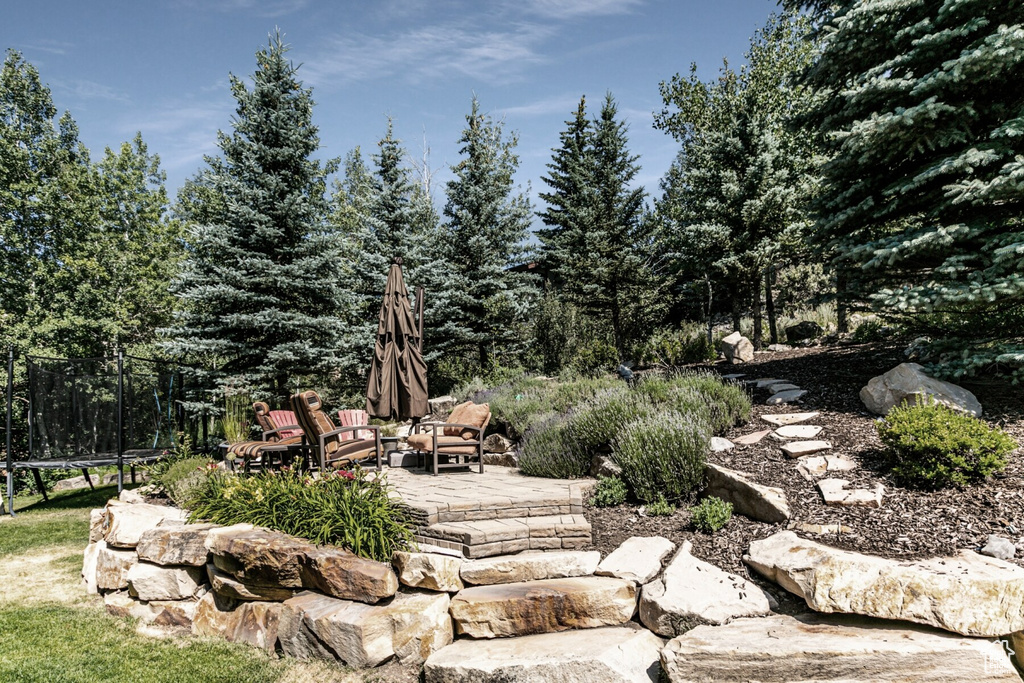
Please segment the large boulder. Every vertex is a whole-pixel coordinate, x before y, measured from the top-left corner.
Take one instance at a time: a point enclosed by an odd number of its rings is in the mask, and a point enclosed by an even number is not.
[[[179,522],[183,524],[186,518],[186,513],[180,509],[166,506],[141,503],[129,504],[113,501],[107,506],[104,522],[104,539],[109,546],[117,548],[135,548],[144,532],[156,527],[162,522]]]
[[[138,561],[137,554],[132,550],[123,550],[109,547],[105,544],[101,546],[97,543],[95,571],[95,580],[97,589],[103,592],[128,588],[128,572]]]
[[[706,467],[707,485],[705,493],[710,496],[714,496],[732,504],[736,512],[754,520],[770,523],[778,523],[790,519],[790,510],[785,492],[779,488],[761,485],[752,481],[744,473],[717,465],[709,462]]]
[[[81,574],[84,585],[88,594],[98,594],[97,577],[97,569],[98,557],[101,549],[106,547],[105,542],[101,540],[94,542],[90,542],[83,554],[83,566]]]
[[[336,598],[359,601],[372,604],[395,595],[399,586],[397,577],[389,564],[383,563],[360,557],[345,549],[330,547],[309,547],[302,556],[302,587],[316,590]]]
[[[450,600],[446,593],[400,593],[384,605],[374,605],[338,599],[311,592],[304,592],[283,603],[278,634],[283,653],[299,658],[323,658],[336,659],[353,668],[374,667],[393,657],[403,664],[420,664],[429,656],[452,642],[452,624],[448,612]]]
[[[435,591],[456,592],[465,587],[460,577],[460,571],[463,560],[457,557],[432,553],[408,552],[395,552],[393,563],[400,583],[407,586]]]
[[[586,576],[594,574],[600,560],[600,553],[596,551],[549,551],[527,553],[516,555],[502,555],[468,561],[463,563],[460,570],[460,577],[465,583],[473,585],[488,585],[514,583],[537,580]]]
[[[212,590],[223,598],[238,601],[260,601],[281,602],[295,596],[300,590],[286,588],[248,585],[236,580],[228,574],[220,571],[212,564],[208,564],[206,568],[209,582]]]
[[[659,679],[660,665],[659,654],[664,644],[662,639],[635,624],[629,625],[497,639],[487,641],[459,640],[430,656],[424,667],[425,683],[504,683],[557,681],[561,683],[656,683]]]
[[[649,582],[661,572],[662,562],[677,548],[673,542],[664,537],[630,537],[606,557],[598,566],[596,574],[603,576],[611,576],[631,580],[641,585]]]
[[[982,415],[982,406],[971,392],[956,385],[930,377],[924,373],[923,367],[915,363],[903,363],[882,375],[872,378],[860,392],[860,398],[869,411],[881,415],[887,415],[892,408],[906,402],[913,404],[919,400],[942,403],[956,410],[979,417]]]
[[[739,619],[723,626],[700,626],[669,642],[661,654],[663,668],[672,683],[713,681],[717,683],[811,681],[859,682],[910,681],[1001,683],[1019,683],[1020,679],[998,643],[980,639],[962,638],[924,627],[850,616],[823,616],[807,614],[798,616],[774,615],[769,617]]]
[[[742,336],[740,332],[736,331],[722,339],[720,343],[720,349],[728,362],[734,364],[754,361],[754,349],[752,343],[746,337]]]
[[[502,434],[494,433],[487,436],[484,441],[483,448],[485,453],[501,454],[505,453],[513,448],[513,442],[508,438]]]
[[[815,338],[822,335],[824,331],[821,325],[813,321],[802,321],[794,325],[788,326],[785,329],[787,341],[791,343]]]
[[[217,526],[209,524],[176,524],[166,525],[162,523],[156,527],[144,532],[140,537],[136,550],[141,560],[161,565],[186,565],[201,567],[207,564],[210,552],[206,547],[205,542],[210,530]]]
[[[473,587],[465,589],[453,597],[450,610],[457,633],[476,638],[488,638],[525,635],[623,624],[631,619],[636,609],[636,588],[632,581],[607,577],[588,576]]]
[[[203,580],[203,573],[198,567],[167,567],[145,562],[139,562],[130,568],[126,576],[131,594],[144,601],[163,600],[180,600],[192,597]]]
[[[428,405],[430,414],[434,420],[441,421],[446,420],[458,402],[455,398],[449,395],[433,398],[428,400]]]
[[[236,603],[209,592],[200,599],[195,609],[192,626],[194,634],[217,637],[232,642],[241,642],[273,652],[277,647],[279,623],[284,603],[274,602],[248,602]]]
[[[659,579],[642,587],[639,609],[641,622],[654,632],[667,637],[679,635],[697,626],[707,624],[720,625],[737,618],[768,615],[770,608],[768,599],[762,590],[747,580],[694,557],[690,551],[693,545],[687,540]]]
[[[596,479],[602,477],[620,477],[622,473],[622,468],[612,460],[611,456],[600,454],[592,456],[589,473],[591,477]]]
[[[315,546],[283,533],[253,527],[249,524],[212,530],[207,536],[206,545],[212,554],[214,563],[217,568],[234,576],[245,583],[258,586],[289,588],[302,588],[302,559],[306,551]]]
[[[849,613],[926,624],[968,636],[996,637],[1024,629],[1024,567],[964,550],[954,557],[909,561],[898,561],[833,548],[799,537],[791,531],[782,531],[765,539],[752,542],[744,561],[761,574],[802,598],[815,611]]]

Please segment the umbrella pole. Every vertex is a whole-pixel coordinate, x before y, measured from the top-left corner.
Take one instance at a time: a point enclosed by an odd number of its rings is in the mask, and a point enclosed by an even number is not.
[[[421,353],[423,348],[424,300],[424,288],[421,286],[417,288],[416,304],[418,323],[419,349]]]

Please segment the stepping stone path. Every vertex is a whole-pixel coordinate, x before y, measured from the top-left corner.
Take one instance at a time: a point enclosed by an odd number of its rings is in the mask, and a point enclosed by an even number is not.
[[[727,439],[715,436],[711,438],[710,447],[713,452],[722,452],[734,448],[734,444]]]
[[[846,480],[829,478],[819,481],[817,485],[827,505],[848,506],[880,507],[885,488],[882,484],[877,484],[873,490],[861,489],[846,489],[850,482]]]
[[[762,430],[738,437],[737,437],[732,440],[735,445],[753,445],[758,443],[766,436],[771,433],[771,430]]]
[[[806,390],[798,389],[793,390],[789,390],[776,393],[766,400],[766,405],[775,405],[793,402],[801,398],[808,393]]]
[[[778,426],[782,426],[795,424],[805,422],[818,416],[820,412],[801,412],[799,413],[791,413],[762,415],[761,419],[771,424]]]
[[[786,382],[786,380],[779,379],[773,378],[758,378],[760,379],[749,380],[746,382],[752,383],[758,388],[767,388],[773,384]]]
[[[464,583],[474,585],[489,585],[515,583],[548,579],[588,576],[594,574],[601,560],[599,551],[550,551],[541,553],[495,556],[465,562],[461,565],[460,576]]]
[[[596,575],[613,577],[631,580],[641,585],[648,583],[660,573],[663,560],[676,549],[675,543],[665,538],[657,537],[632,537],[627,540],[601,562],[596,571]]]
[[[822,427],[813,425],[788,425],[780,427],[775,430],[775,434],[784,438],[791,439],[812,439],[822,431]]]
[[[800,387],[794,384],[786,382],[779,383],[773,384],[768,387],[769,391],[774,395],[780,393],[784,391],[789,391],[798,390]]]
[[[843,456],[825,455],[827,456],[808,456],[799,458],[797,468],[805,478],[813,480],[815,478],[831,471],[849,471],[854,469],[858,466],[856,462]]]
[[[734,374],[721,375],[721,378],[727,380],[738,380],[746,375],[743,373],[732,373]]]
[[[736,512],[752,519],[769,523],[777,523],[790,519],[790,511],[785,493],[782,489],[760,485],[750,480],[749,475],[711,463],[706,468],[708,483],[705,492],[732,504]]]
[[[780,448],[784,454],[791,458],[797,458],[832,449],[831,442],[819,440],[811,440],[809,441],[796,441],[785,444]]]

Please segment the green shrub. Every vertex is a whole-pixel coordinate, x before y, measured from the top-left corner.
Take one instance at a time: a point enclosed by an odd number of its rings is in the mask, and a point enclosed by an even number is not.
[[[745,391],[736,384],[723,382],[717,375],[706,373],[679,374],[667,381],[674,391],[670,403],[677,412],[688,412],[695,409],[694,403],[695,399],[690,391],[695,391],[699,396],[697,402],[702,403],[708,414],[710,425],[714,433],[721,433],[734,425],[747,422],[751,414],[751,400]]]
[[[596,507],[612,507],[621,505],[626,502],[627,494],[627,488],[625,483],[617,477],[600,477],[594,491],[594,496],[590,499],[590,503]]]
[[[692,525],[699,531],[706,533],[713,533],[725,526],[732,517],[733,505],[714,496],[709,496],[696,505],[690,508]]]
[[[674,514],[676,510],[676,507],[670,503],[663,497],[645,506],[646,515],[655,516],[670,516]]]
[[[588,475],[590,466],[590,456],[575,444],[569,432],[567,422],[561,417],[554,414],[545,419],[537,421],[527,429],[522,441],[519,458],[519,468],[522,473],[531,476],[554,478],[578,478]]]
[[[885,419],[876,423],[879,436],[885,446],[884,457],[896,478],[906,484],[928,488],[938,488],[954,485],[962,486],[1001,470],[1006,466],[1006,456],[1018,446],[1013,439],[1000,429],[990,427],[980,419],[964,414],[938,403],[924,404],[919,402],[915,405],[904,405],[893,408]]]
[[[569,434],[577,446],[592,457],[610,444],[616,436],[625,426],[638,419],[652,415],[655,411],[653,407],[625,385],[621,381],[617,387],[603,391],[569,413],[567,419]]]
[[[208,521],[224,525],[250,523],[304,538],[314,543],[342,546],[361,556],[389,563],[394,552],[407,547],[412,540],[411,521],[400,502],[389,498],[386,478],[367,479],[363,470],[358,468],[353,471],[330,472],[318,480],[295,470],[263,473],[243,477],[218,471],[211,472],[194,492],[189,521]]]
[[[718,352],[715,346],[709,339],[705,331],[677,330],[678,331],[667,330],[658,333],[648,339],[640,349],[640,360],[645,364],[672,367],[715,360]]]
[[[618,353],[614,345],[605,340],[595,336],[584,341],[579,345],[571,362],[572,367],[582,373],[590,375],[602,371],[609,371],[615,369],[619,362]]]
[[[164,473],[152,477],[152,482],[162,487],[167,496],[178,506],[185,508],[190,506],[197,490],[204,484],[210,463],[207,457],[188,457],[190,458],[174,459]]]
[[[662,412],[638,419],[624,427],[613,441],[613,459],[622,469],[622,476],[639,501],[650,504],[662,497],[671,502],[682,500],[692,496],[703,483],[707,453],[711,432],[704,415],[696,413],[686,415],[674,412]]]

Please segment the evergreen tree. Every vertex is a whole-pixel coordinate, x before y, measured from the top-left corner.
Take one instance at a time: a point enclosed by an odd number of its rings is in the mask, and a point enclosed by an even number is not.
[[[283,401],[289,392],[289,382],[299,376],[325,369],[332,364],[341,322],[336,314],[344,303],[336,282],[339,253],[337,241],[327,228],[326,176],[336,168],[336,162],[322,163],[312,158],[319,146],[317,128],[312,124],[313,102],[310,91],[296,78],[296,68],[285,57],[287,49],[276,34],[259,53],[251,91],[241,79],[231,76],[231,90],[238,103],[232,132],[217,135],[222,157],[207,157],[207,168],[183,189],[178,211],[188,226],[188,253],[173,289],[183,305],[176,322],[168,331],[167,349],[175,355],[219,366],[218,382],[248,390],[254,396]]]
[[[481,368],[488,368],[496,351],[514,351],[537,293],[533,275],[510,270],[513,266],[522,265],[527,255],[525,244],[530,228],[531,207],[526,194],[514,192],[514,176],[519,157],[513,152],[518,138],[513,134],[506,138],[501,124],[481,112],[475,96],[460,140],[462,160],[451,168],[456,178],[447,183],[447,202],[443,213],[447,218],[447,254],[453,273],[449,312],[452,322],[452,345],[476,350]]]
[[[807,82],[819,92],[818,104],[804,122],[824,140],[831,160],[824,167],[822,192],[814,206],[817,217],[815,240],[851,278],[852,294],[870,302],[880,313],[900,320],[908,329],[933,337],[932,353],[945,371],[957,376],[991,366],[1012,368],[1016,379],[1024,378],[1024,280],[1020,255],[1024,249],[1024,104],[1014,85],[1024,77],[1024,14],[1016,0],[941,2],[914,1],[898,3],[864,2],[812,3],[825,43],[821,57],[808,72]]]

